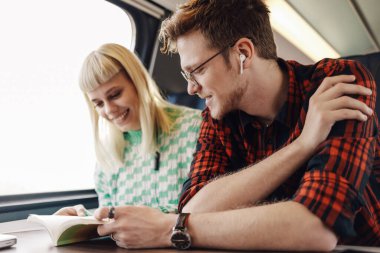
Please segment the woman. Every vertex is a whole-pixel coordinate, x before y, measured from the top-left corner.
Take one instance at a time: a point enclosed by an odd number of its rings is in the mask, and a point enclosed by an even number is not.
[[[201,119],[200,111],[171,104],[164,100],[161,95],[159,89],[137,57],[125,47],[115,44],[105,44],[95,51],[89,54],[83,63],[79,82],[89,107],[93,128],[97,165],[95,171],[95,187],[99,200],[99,206],[144,205],[157,208],[164,212],[176,212],[180,191],[189,169],[198,136]],[[81,205],[63,208],[56,213],[60,215],[85,215],[85,208]]]

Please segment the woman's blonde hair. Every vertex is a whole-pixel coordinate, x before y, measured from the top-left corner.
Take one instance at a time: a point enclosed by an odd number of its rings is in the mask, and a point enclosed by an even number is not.
[[[99,116],[88,96],[87,93],[107,82],[123,70],[134,85],[136,89],[139,102],[139,117],[142,134],[142,139],[141,152],[152,153],[157,150],[157,136],[160,131],[165,132],[169,132],[172,124],[171,118],[164,109],[176,107],[164,100],[159,89],[139,59],[131,52],[126,48],[117,44],[104,44],[98,49],[90,53],[86,58],[82,66],[79,79],[79,84],[89,107],[91,119],[93,127],[95,150],[98,163],[104,168],[113,170],[123,166],[123,158],[126,145],[122,131],[121,131],[109,121]]]

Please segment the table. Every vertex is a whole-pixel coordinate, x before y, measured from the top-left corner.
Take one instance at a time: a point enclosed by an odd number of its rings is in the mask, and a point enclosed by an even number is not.
[[[17,236],[17,244],[7,249],[0,250],[0,253],[69,253],[80,253],[84,252],[91,253],[123,253],[127,252],[148,253],[178,252],[185,253],[183,252],[196,253],[218,253],[237,252],[235,251],[203,250],[193,250],[181,251],[173,249],[157,249],[135,250],[124,249],[117,246],[114,241],[107,237],[107,238],[96,239],[88,241],[57,247],[53,246],[48,233],[46,230],[34,230],[36,231],[16,232],[10,234]]]
[[[183,251],[172,249],[153,249],[133,250],[121,248],[116,245],[114,241],[107,237],[84,242],[77,243],[58,247],[53,246],[49,235],[47,231],[43,229],[39,230],[9,233],[16,236],[17,236],[17,244],[9,248],[0,250],[0,253],[73,253],[123,253],[127,252],[146,253],[160,253],[169,252],[173,253],[177,252],[186,253],[223,253],[240,252],[238,251],[219,250],[201,249],[194,249]],[[380,252],[380,248],[356,247],[351,248],[361,251],[349,251],[352,252]],[[333,252],[342,252],[343,248],[342,249]],[[267,251],[264,253],[272,253]]]

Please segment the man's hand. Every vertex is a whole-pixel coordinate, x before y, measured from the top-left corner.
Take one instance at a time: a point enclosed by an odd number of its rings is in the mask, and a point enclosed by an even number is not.
[[[311,98],[309,102],[309,106],[304,127],[298,141],[311,150],[315,150],[319,144],[325,140],[330,132],[335,122],[343,120],[353,120],[366,121],[373,113],[372,109],[370,108],[364,103],[355,98],[350,97],[349,95],[363,95],[367,96],[372,94],[372,90],[360,85],[352,84],[356,77],[352,75],[338,75],[340,76],[326,77]]]
[[[82,205],[80,204],[70,207],[64,207],[60,209],[56,212],[55,211],[54,215],[74,216],[88,216],[86,215],[90,212]]]
[[[166,214],[156,209],[144,206],[116,206],[115,211],[114,222],[98,226],[98,232],[100,236],[111,235],[119,247],[131,249],[132,248],[156,248],[169,247],[171,246],[170,237],[172,229],[174,226],[176,221],[177,215],[173,214]],[[95,211],[94,218],[101,220],[108,217],[109,207],[101,207]]]

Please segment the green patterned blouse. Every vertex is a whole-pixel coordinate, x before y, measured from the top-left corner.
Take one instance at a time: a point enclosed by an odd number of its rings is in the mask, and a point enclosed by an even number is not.
[[[141,140],[141,131],[131,131],[124,133],[124,137],[127,143],[125,150],[125,166],[120,168],[115,172],[110,172],[103,170],[97,165],[95,171],[95,189],[98,195],[99,201],[99,206],[136,205],[144,205],[160,209],[164,212],[177,212],[177,207],[183,182],[185,181],[189,171],[198,138],[201,120],[201,111],[189,108],[171,109],[170,115],[174,120],[174,124],[169,134],[160,134],[158,140],[160,156],[159,163],[159,169],[156,168],[156,155],[152,154],[144,154],[140,152]]]

